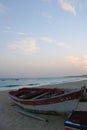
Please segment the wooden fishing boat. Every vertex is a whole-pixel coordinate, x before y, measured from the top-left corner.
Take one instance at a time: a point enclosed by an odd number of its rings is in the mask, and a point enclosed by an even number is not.
[[[67,120],[64,121],[65,130],[87,130],[87,111],[73,111],[69,116]]]
[[[76,109],[77,106],[80,98],[82,94],[82,90],[81,89],[77,90],[78,89],[73,90],[67,89],[49,88],[38,88],[40,87],[36,88],[37,87],[33,88],[24,88],[13,91],[10,91],[9,94],[12,100],[17,104],[25,109],[26,109],[42,113],[44,112],[45,113],[54,113],[69,112]]]

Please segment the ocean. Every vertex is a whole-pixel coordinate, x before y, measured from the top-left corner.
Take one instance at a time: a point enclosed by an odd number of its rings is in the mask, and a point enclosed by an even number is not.
[[[0,78],[0,90],[7,90],[19,88],[26,87],[36,87],[45,85],[60,84],[65,83],[78,81],[85,80],[87,79],[86,77],[82,77],[78,76],[79,77],[75,76],[70,76],[72,77],[63,77],[49,78]]]

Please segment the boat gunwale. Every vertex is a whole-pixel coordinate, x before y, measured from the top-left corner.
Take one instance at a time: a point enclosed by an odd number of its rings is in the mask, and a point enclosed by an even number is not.
[[[73,90],[75,91],[66,92],[68,93],[61,94],[57,96],[55,96],[48,98],[36,99],[38,100],[34,99],[36,100],[28,99],[22,99],[17,97],[13,95],[10,94],[12,93],[9,93],[11,98],[17,101],[23,102],[22,101],[28,102],[26,101],[32,102],[41,101],[45,100],[43,101],[47,100],[51,100],[52,98],[52,100],[57,98],[61,98],[61,97],[73,94],[80,92],[82,92],[82,90]],[[72,99],[68,99],[64,101],[70,100]],[[76,97],[75,99],[77,99]],[[80,95],[80,94],[79,93],[79,95]],[[62,103],[62,100],[61,101]]]

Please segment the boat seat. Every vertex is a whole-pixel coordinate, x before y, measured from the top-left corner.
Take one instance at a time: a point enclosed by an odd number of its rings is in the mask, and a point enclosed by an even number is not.
[[[47,92],[48,93],[44,93],[39,95],[32,98],[31,100],[33,100],[43,97],[49,93]]]
[[[38,95],[42,93],[40,92],[36,92],[38,93],[32,93],[34,94],[29,93],[25,93],[25,94],[20,96],[20,98],[25,99],[32,99],[34,97],[38,96]]]

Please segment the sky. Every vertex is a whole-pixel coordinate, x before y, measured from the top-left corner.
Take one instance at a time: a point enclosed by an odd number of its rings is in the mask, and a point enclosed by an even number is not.
[[[0,0],[0,78],[5,77],[58,77],[62,76],[81,75],[86,75],[87,73],[87,0]]]

